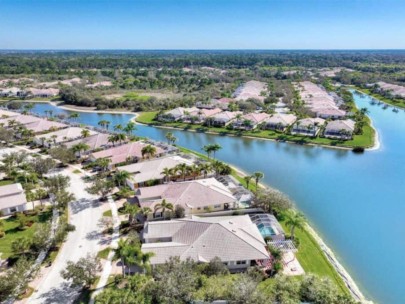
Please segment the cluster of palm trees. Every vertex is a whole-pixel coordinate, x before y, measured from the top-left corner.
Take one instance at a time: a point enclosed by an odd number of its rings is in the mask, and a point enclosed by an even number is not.
[[[113,128],[115,132],[119,133],[123,132],[127,134],[127,136],[131,136],[136,129],[136,125],[134,122],[130,121],[125,125],[125,126],[121,124],[114,125]],[[110,125],[110,121],[106,120],[100,120],[98,123],[98,125],[106,130],[108,130]]]
[[[191,177],[194,180],[201,175],[203,175],[205,179],[210,173],[214,170],[212,164],[208,163],[203,163],[199,164],[187,165],[186,163],[182,163],[172,168],[167,168],[169,167],[164,168],[161,174],[164,175],[166,182],[180,178],[185,181],[187,177]]]
[[[251,183],[252,179],[255,181],[256,191],[257,193],[258,189],[258,185],[260,181],[260,180],[264,178],[264,173],[260,172],[256,172],[251,175],[247,175],[243,177],[244,180],[246,184],[246,188],[249,189],[250,181]]]
[[[115,133],[117,134],[112,134],[108,137],[108,141],[111,142],[115,147],[115,143],[118,142],[120,144],[126,140],[127,138],[125,134],[121,133]]]
[[[212,154],[214,159],[215,159],[215,153],[223,148],[218,144],[214,143],[215,144],[210,144],[203,146],[202,150],[206,152],[208,159],[210,159]]]
[[[173,134],[172,132],[167,132],[165,136],[168,142],[168,144],[170,144],[174,145],[177,140],[177,139]]]
[[[155,146],[149,145],[147,145],[141,149],[141,153],[143,158],[147,158],[149,159],[155,156],[157,151]]]

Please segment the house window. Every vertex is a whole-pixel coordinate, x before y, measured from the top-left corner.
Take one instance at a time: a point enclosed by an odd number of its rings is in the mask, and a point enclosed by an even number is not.
[[[244,260],[242,261],[236,261],[236,264],[239,265],[245,265],[246,263],[246,261]]]
[[[209,207],[207,206],[203,208],[205,209],[203,210],[209,210]]]
[[[214,205],[214,208],[221,208],[221,207],[220,203],[219,205]]]
[[[10,213],[18,212],[17,211],[17,207],[13,207],[9,208]]]
[[[198,207],[197,210],[201,210],[201,207]]]
[[[162,212],[156,212],[154,216],[154,218],[162,218]]]

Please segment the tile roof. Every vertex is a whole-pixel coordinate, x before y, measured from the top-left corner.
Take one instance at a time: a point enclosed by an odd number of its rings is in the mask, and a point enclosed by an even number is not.
[[[348,119],[346,120],[338,120],[330,121],[325,128],[325,132],[330,131],[335,131],[346,130],[352,132],[353,132],[355,127],[355,122],[352,120]]]
[[[20,113],[9,111],[1,109],[0,110],[0,118],[1,118],[5,119],[4,118],[16,116],[20,115]]]
[[[288,126],[292,124],[296,121],[297,117],[295,115],[291,114],[275,114],[266,120],[266,123],[271,124],[280,124],[283,126]]]
[[[211,206],[217,204],[234,203],[236,199],[229,190],[221,183],[214,178],[209,178],[205,179],[183,182],[165,184],[139,189],[137,196],[142,207],[148,207],[152,209],[164,199],[173,204],[174,205],[182,205],[185,209]]]
[[[111,142],[108,141],[110,134],[106,133],[99,133],[92,135],[85,138],[81,138],[76,140],[65,143],[66,148],[70,148],[75,145],[79,143],[83,143],[87,144],[90,148],[90,150],[93,150],[111,145]]]
[[[8,208],[18,206],[26,203],[26,199],[23,188],[22,188],[21,184],[17,183],[16,184],[12,184],[8,185],[0,186],[0,209]]]
[[[71,140],[74,140],[79,138],[82,137],[82,132],[83,128],[77,127],[70,127],[63,129],[45,134],[36,136],[37,140],[48,139],[53,139],[51,140],[57,143],[64,142]],[[89,129],[90,135],[93,135],[97,133],[97,132],[90,130]]]
[[[245,114],[242,118],[242,120],[249,120],[253,122],[251,123],[258,124],[262,122],[271,116],[267,115],[269,114],[263,113],[247,113],[249,114]]]
[[[68,125],[54,121],[52,121],[44,119],[40,119],[40,120],[32,122],[32,123],[25,124],[25,127],[35,133],[39,133],[50,130],[51,129],[59,129],[68,127]]]
[[[218,256],[223,261],[253,260],[260,259],[268,259],[269,255],[265,247],[264,241],[256,225],[251,222],[249,215],[242,215],[244,216],[204,218],[194,217],[191,219],[183,219],[170,221],[154,222],[149,222],[146,224],[143,236],[146,242],[142,246],[143,252],[152,252],[155,254],[151,260],[151,264],[160,264],[166,262],[170,256],[179,256],[181,260],[191,258],[196,261],[207,262]],[[161,240],[155,241],[160,238],[165,239],[170,239],[170,241]]]
[[[9,118],[0,119],[0,123],[2,123],[5,125],[3,126],[8,126],[10,123],[10,121],[14,121],[17,123],[24,125],[28,124],[42,120],[41,118],[29,115],[17,115],[19,116],[7,117]]]
[[[125,162],[129,158],[142,158],[142,148],[150,144],[142,142],[132,142],[118,146],[114,147],[101,151],[93,153],[91,156],[96,159],[101,158],[110,158],[111,160],[110,164],[112,165]],[[155,147],[156,149],[156,155],[162,154],[165,151],[159,147]]]
[[[139,183],[155,179],[163,179],[164,175],[161,173],[164,168],[173,168],[182,163],[185,163],[192,166],[193,162],[176,155],[177,156],[169,156],[141,162],[124,166],[118,167],[117,170],[120,171],[126,171],[131,173],[131,182]]]

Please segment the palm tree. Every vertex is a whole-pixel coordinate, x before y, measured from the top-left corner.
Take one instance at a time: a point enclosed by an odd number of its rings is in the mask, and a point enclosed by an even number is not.
[[[81,132],[81,136],[84,138],[86,138],[90,136],[90,130],[86,129],[83,129]]]
[[[24,109],[28,111],[29,114],[34,107],[34,104],[30,103],[29,103],[25,105],[24,108]]]
[[[149,207],[143,207],[139,209],[139,214],[143,216],[145,220],[146,218],[147,220],[148,215],[153,212],[152,211]]]
[[[166,201],[164,198],[161,203],[155,205],[154,211],[154,215],[158,210],[162,210],[161,211],[163,218],[165,218],[165,214],[166,210],[173,211],[174,207],[173,204],[166,202]]]
[[[189,166],[187,164],[183,163],[180,163],[182,164],[178,164],[175,168],[177,172],[178,171],[185,182],[187,173],[189,170]]]
[[[211,165],[208,163],[203,163],[199,165],[200,169],[200,172],[202,172],[204,176],[204,178],[206,178],[208,174],[212,169]]]
[[[169,182],[170,178],[170,177],[172,174],[172,169],[167,167],[166,167],[162,170],[161,174],[164,175],[165,181],[168,182]]]
[[[125,126],[123,130],[128,134],[126,135],[132,135],[134,130],[136,130],[136,126],[134,122],[130,121],[131,122],[128,122],[126,126]]]
[[[290,227],[290,234],[292,239],[294,239],[294,236],[295,228],[302,229],[304,228],[305,224],[305,218],[303,214],[295,211],[291,209],[287,211],[285,215],[286,219],[285,224],[287,227]]]
[[[108,129],[110,122],[107,120],[100,120],[98,123],[98,125],[107,130],[108,130]]]
[[[212,144],[211,146],[211,150],[213,153],[213,157],[215,160],[215,153],[223,148],[218,144]]]
[[[133,251],[130,244],[129,244],[128,240],[120,239],[119,238],[117,248],[114,249],[114,255],[113,260],[121,260],[121,264],[123,276],[125,276],[125,267],[127,263],[131,258],[133,254]]]
[[[118,187],[122,187],[120,186],[125,183],[128,178],[130,177],[130,173],[128,171],[122,170],[122,171],[120,170],[115,173],[113,178],[116,183],[117,183]]]
[[[174,136],[172,132],[167,132],[169,133],[166,133],[165,137],[167,140],[167,141],[169,145],[172,141],[172,137],[174,137]]]
[[[73,119],[71,120],[76,121],[80,116],[80,114],[76,112],[74,112],[69,115],[69,119]]]
[[[117,142],[117,135],[115,134],[111,134],[108,138],[108,142],[110,142],[114,145],[112,146],[115,146],[115,142]]]
[[[212,150],[212,146],[210,145],[207,145],[203,146],[202,151],[203,149],[206,153],[209,160],[212,152],[213,152]]]
[[[155,147],[151,145],[146,145],[148,146],[143,147],[141,151],[142,156],[144,159],[146,155],[149,158],[154,157],[156,153],[156,147]]]
[[[260,179],[264,178],[264,173],[260,172],[255,172],[253,175],[254,180],[255,178],[256,189],[256,193],[258,190],[258,184],[260,180]]]
[[[76,153],[77,151],[79,154],[79,158],[81,158],[81,152],[84,152],[90,149],[90,146],[82,142],[81,142],[77,144],[72,147],[72,151]]]
[[[114,128],[114,131],[118,132],[123,130],[123,126],[120,124],[116,124],[118,125],[114,125],[113,130]]]
[[[106,171],[108,169],[109,165],[109,164],[111,161],[111,159],[107,158],[98,158],[96,162],[97,166],[99,166],[100,167],[102,171]]]
[[[127,214],[128,212],[128,221],[130,225],[132,225],[136,217],[136,215],[139,211],[139,207],[137,205],[133,204],[126,203],[124,210]]]
[[[200,166],[196,165],[197,164],[193,164],[193,165],[189,167],[189,171],[191,175],[192,175],[194,180],[201,174],[201,170]]]
[[[243,177],[243,178],[246,183],[246,188],[249,189],[249,186],[250,182],[253,177],[248,175],[246,176]]]
[[[119,141],[120,144],[124,141],[126,140],[126,135],[122,133],[119,133],[115,135],[116,140]]]

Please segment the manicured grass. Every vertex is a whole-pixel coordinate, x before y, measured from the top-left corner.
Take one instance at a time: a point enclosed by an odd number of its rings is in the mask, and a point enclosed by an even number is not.
[[[9,185],[15,183],[13,180],[9,180],[5,179],[4,180],[0,180],[0,186]]]
[[[107,259],[110,251],[111,251],[111,248],[108,247],[104,249],[99,251],[97,254],[97,257],[101,259]]]
[[[255,130],[249,131],[231,130],[221,127],[208,127],[200,125],[183,123],[180,122],[164,123],[153,120],[156,116],[157,112],[142,112],[136,119],[137,122],[150,125],[166,127],[170,127],[187,131],[194,131],[204,133],[208,132],[223,135],[228,135],[246,137],[250,137],[290,142],[300,144],[316,144],[321,145],[343,147],[347,148],[360,147],[368,148],[373,146],[374,142],[374,130],[369,124],[369,120],[367,119],[368,124],[365,124],[362,135],[354,135],[352,140],[346,140],[348,141],[318,137],[313,138],[304,136],[288,134],[270,130]]]
[[[112,211],[110,210],[106,210],[108,211],[103,212],[103,216],[108,217],[112,217]]]
[[[390,105],[404,109],[405,109],[405,99],[391,99],[375,93],[373,93],[368,89],[364,89],[359,87],[355,87],[356,90],[368,95],[369,95],[381,101]]]
[[[81,171],[78,169],[76,169],[72,172],[76,174],[81,174]]]
[[[295,232],[296,237],[299,239],[300,243],[296,256],[298,260],[304,269],[306,273],[312,273],[321,276],[325,276],[330,278],[343,292],[348,293],[347,288],[339,275],[327,259],[317,243],[307,230],[300,230],[296,229]],[[285,226],[283,221],[279,221],[286,233],[290,230]]]
[[[1,258],[5,259],[13,255],[11,247],[11,243],[15,240],[20,237],[26,237],[32,239],[33,235],[35,231],[35,227],[36,223],[43,223],[49,221],[53,213],[49,210],[34,216],[27,216],[27,222],[31,221],[35,223],[30,227],[26,227],[22,230],[19,229],[19,224],[16,217],[13,216],[3,220],[4,226],[5,236],[0,239],[0,252],[2,253]]]

